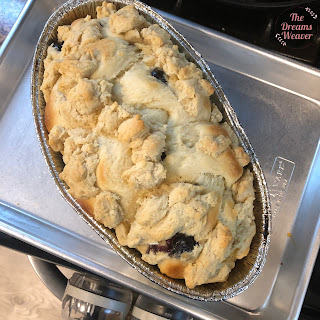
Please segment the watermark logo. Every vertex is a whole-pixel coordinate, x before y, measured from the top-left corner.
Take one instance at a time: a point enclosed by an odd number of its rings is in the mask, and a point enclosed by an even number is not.
[[[288,9],[281,13],[276,22],[276,32],[275,37],[282,46],[286,46],[292,48],[304,48],[311,44],[317,36],[318,32],[318,24],[317,20],[318,16],[311,8],[307,7],[296,7]]]

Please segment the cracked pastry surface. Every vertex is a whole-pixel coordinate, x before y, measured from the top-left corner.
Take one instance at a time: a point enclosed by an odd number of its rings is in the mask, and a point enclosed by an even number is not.
[[[189,288],[208,283],[225,281],[237,260],[247,255],[256,229],[253,212],[255,194],[253,186],[253,175],[247,167],[250,158],[239,144],[237,136],[223,119],[222,114],[210,98],[214,91],[212,85],[204,78],[201,70],[193,63],[188,61],[185,56],[173,42],[167,32],[155,24],[151,24],[131,5],[118,9],[113,4],[104,2],[97,9],[97,18],[88,17],[76,20],[72,24],[58,27],[58,44],[49,45],[44,63],[44,78],[41,88],[46,102],[45,122],[49,135],[49,144],[53,150],[62,154],[65,165],[60,177],[69,186],[69,192],[90,215],[110,229],[115,229],[119,243],[141,252],[143,260],[159,267],[160,271],[173,278],[184,279]]]

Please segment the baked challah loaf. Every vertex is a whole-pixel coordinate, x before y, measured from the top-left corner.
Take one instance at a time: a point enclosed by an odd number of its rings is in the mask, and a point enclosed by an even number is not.
[[[161,272],[173,278],[184,279],[189,288],[208,283],[225,281],[236,261],[247,255],[256,230],[253,212],[254,191],[252,174],[249,169],[243,169],[249,162],[249,157],[239,145],[237,137],[228,124],[222,121],[222,114],[209,98],[214,92],[212,85],[204,79],[201,70],[193,63],[188,61],[185,56],[171,40],[170,35],[156,24],[150,24],[131,4],[118,10],[113,4],[104,2],[97,10],[97,20],[89,16],[58,28],[58,41],[48,47],[43,82],[41,88],[46,102],[45,121],[49,136],[49,143],[53,150],[62,154],[65,166],[60,176],[69,187],[69,192],[89,214],[107,227],[115,229],[119,244],[140,250],[143,260],[154,265],[158,265]]]

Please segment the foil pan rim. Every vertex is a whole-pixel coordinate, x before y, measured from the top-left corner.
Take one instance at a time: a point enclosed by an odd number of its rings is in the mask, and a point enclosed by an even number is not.
[[[217,80],[216,80],[209,67],[199,52],[194,49],[182,35],[163,18],[150,7],[139,1],[123,0],[111,0],[107,1],[121,6],[129,4],[133,4],[139,11],[150,18],[164,28],[196,62],[213,86],[226,114],[227,119],[232,128],[236,133],[242,146],[249,155],[254,175],[258,182],[262,203],[262,213],[263,233],[260,243],[257,257],[254,264],[245,278],[234,285],[224,290],[217,292],[216,290],[204,295],[194,294],[195,289],[190,289],[185,286],[184,290],[180,290],[173,281],[162,279],[147,267],[145,262],[136,260],[131,254],[127,248],[120,246],[114,235],[85,212],[72,196],[68,193],[66,185],[60,178],[47,141],[46,131],[39,101],[41,93],[40,86],[41,65],[46,51],[49,37],[56,26],[56,22],[61,20],[68,12],[82,5],[91,4],[99,5],[103,1],[81,0],[69,0],[57,9],[49,18],[39,38],[33,59],[31,77],[31,99],[33,107],[33,115],[36,131],[40,146],[48,168],[58,190],[62,196],[74,209],[85,222],[98,233],[101,238],[105,241],[131,266],[153,282],[170,291],[187,297],[192,299],[204,301],[218,301],[230,299],[244,291],[254,282],[260,273],[265,263],[270,241],[271,227],[271,213],[270,200],[266,181],[260,165],[252,146],[246,134],[241,126],[235,113]]]

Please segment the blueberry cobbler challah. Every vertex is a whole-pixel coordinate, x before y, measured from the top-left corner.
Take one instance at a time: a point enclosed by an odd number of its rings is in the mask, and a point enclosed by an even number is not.
[[[97,10],[97,18],[88,17],[74,21],[71,25],[58,26],[58,41],[49,46],[44,64],[44,78],[41,88],[46,102],[45,122],[49,135],[49,144],[53,150],[62,154],[65,165],[60,177],[69,186],[69,192],[91,216],[109,228],[114,228],[119,244],[140,250],[143,259],[150,264],[158,266],[161,272],[173,278],[184,279],[189,288],[208,283],[225,281],[237,260],[247,255],[256,229],[253,212],[254,191],[252,174],[249,169],[243,169],[249,162],[249,157],[239,145],[237,137],[228,124],[222,121],[222,114],[209,98],[214,92],[212,85],[203,78],[202,72],[179,51],[167,32],[156,24],[150,24],[131,4],[118,10],[113,4],[104,2]]]

